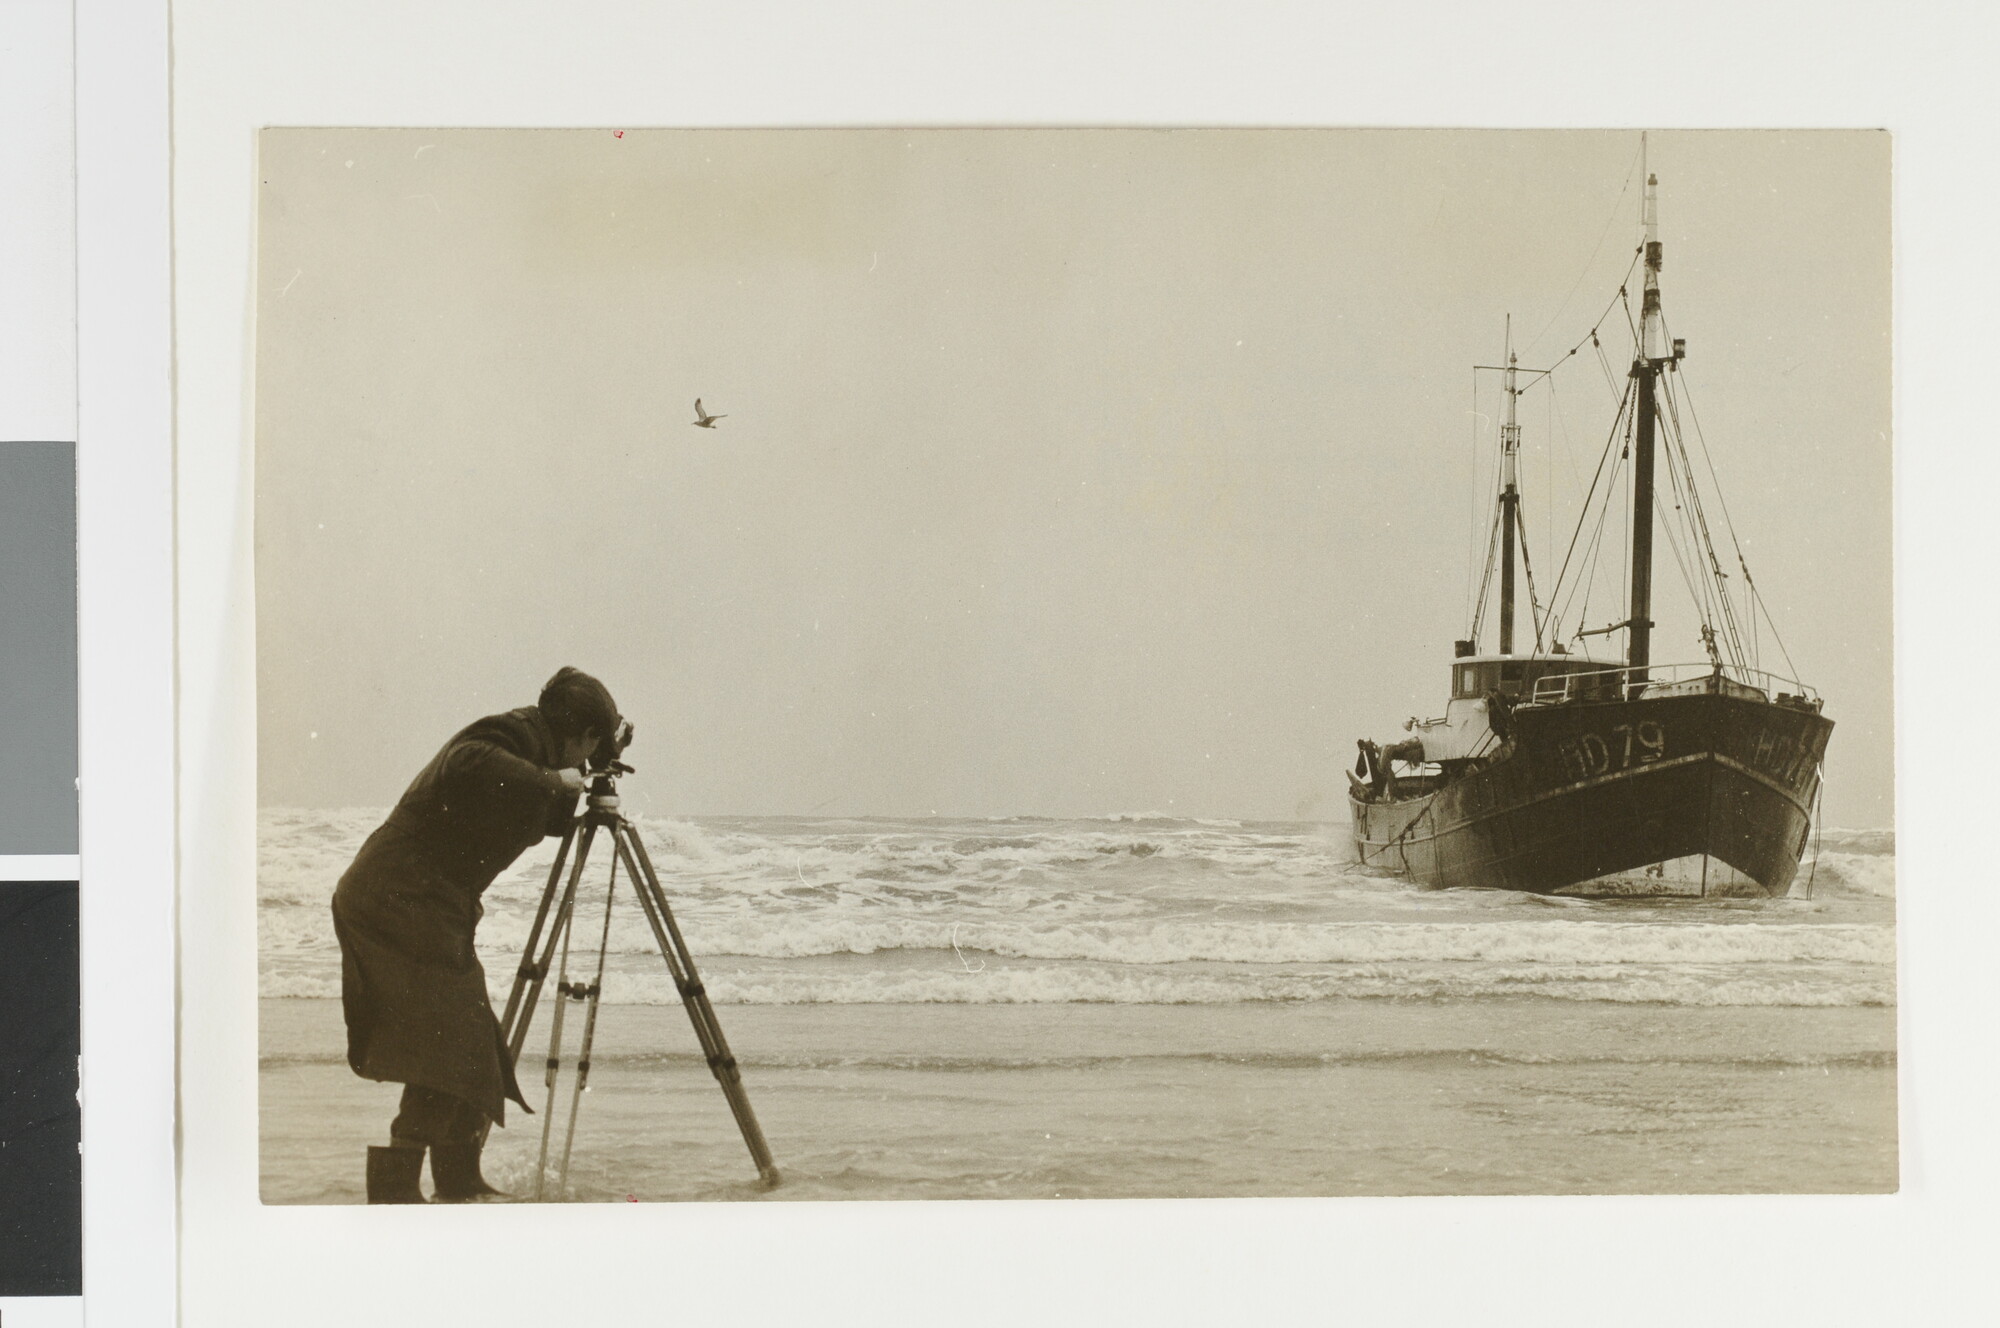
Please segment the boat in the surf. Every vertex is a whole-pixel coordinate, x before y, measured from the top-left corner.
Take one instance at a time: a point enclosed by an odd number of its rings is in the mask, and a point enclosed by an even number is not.
[[[1506,402],[1499,435],[1498,489],[1469,633],[1456,643],[1444,716],[1406,723],[1407,736],[1388,743],[1364,740],[1349,784],[1354,846],[1359,862],[1439,887],[1488,887],[1539,893],[1786,895],[1794,881],[1813,821],[1831,725],[1813,688],[1761,665],[1766,635],[1784,650],[1771,622],[1738,546],[1729,573],[1715,547],[1702,494],[1713,487],[1713,465],[1700,478],[1680,422],[1694,419],[1685,401],[1684,340],[1669,338],[1661,303],[1656,177],[1642,169],[1643,297],[1616,416],[1546,609],[1535,589],[1520,500],[1518,397],[1555,371],[1523,368],[1511,347],[1497,366]],[[1702,655],[1692,663],[1661,664],[1653,657],[1655,529],[1665,529],[1690,589]],[[1596,553],[1611,553],[1603,534],[1628,484],[1629,579],[1621,576],[1622,620],[1592,629],[1583,624]],[[1496,648],[1480,648],[1497,565]],[[1594,658],[1589,642],[1623,634],[1623,657]],[[1517,562],[1528,583],[1527,620],[1517,634]],[[1611,307],[1626,299],[1630,274]],[[1603,350],[1595,327],[1585,341]]]

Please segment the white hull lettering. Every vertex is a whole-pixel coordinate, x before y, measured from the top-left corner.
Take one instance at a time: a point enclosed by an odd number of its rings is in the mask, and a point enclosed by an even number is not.
[[[1558,757],[1564,773],[1571,779],[1584,779],[1633,768],[1660,760],[1666,752],[1667,739],[1663,726],[1649,719],[1635,725],[1621,724],[1613,727],[1609,740],[1597,733],[1585,733],[1564,741],[1558,748]]]

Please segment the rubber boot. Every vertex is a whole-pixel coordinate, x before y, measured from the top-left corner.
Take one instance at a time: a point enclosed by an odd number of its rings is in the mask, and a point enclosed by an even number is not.
[[[396,1145],[392,1146],[371,1146],[368,1150],[366,1180],[367,1202],[371,1204],[420,1204],[426,1202],[419,1186],[425,1151],[421,1146]]]
[[[506,1201],[509,1196],[491,1186],[483,1179],[480,1169],[481,1145],[477,1142],[432,1145],[430,1151],[435,1202],[453,1203]]]

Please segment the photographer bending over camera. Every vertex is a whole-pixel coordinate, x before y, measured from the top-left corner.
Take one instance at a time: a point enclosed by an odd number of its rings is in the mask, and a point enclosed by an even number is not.
[[[566,830],[586,782],[581,769],[623,723],[604,684],[567,666],[546,683],[536,704],[478,720],[452,737],[416,778],[340,879],[331,907],[343,959],[343,999],[350,1066],[364,1078],[405,1084],[388,1147],[369,1148],[366,1178],[369,1203],[424,1203],[419,1183],[426,1149],[430,1151],[435,1199],[445,1202],[477,1201],[500,1196],[480,1175],[479,1157],[488,1123],[502,1123],[505,1098],[526,1108],[473,945],[484,891],[527,847]]]

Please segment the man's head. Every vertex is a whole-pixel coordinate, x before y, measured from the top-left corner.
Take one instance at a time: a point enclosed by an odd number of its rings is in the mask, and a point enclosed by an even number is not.
[[[589,759],[606,736],[616,732],[620,723],[619,711],[608,689],[595,678],[575,668],[564,666],[544,685],[537,703],[557,742],[559,765],[565,767],[580,765]]]

